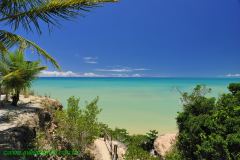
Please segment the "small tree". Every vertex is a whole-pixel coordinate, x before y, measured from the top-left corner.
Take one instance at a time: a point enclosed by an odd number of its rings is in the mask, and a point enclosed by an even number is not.
[[[100,123],[99,123],[97,118],[98,114],[102,111],[97,107],[98,98],[94,100],[90,103],[85,106],[87,107],[83,108],[83,109],[79,107],[79,99],[78,99],[74,97],[70,97],[68,100],[68,104],[67,108],[61,111],[56,111],[55,115],[55,119],[57,123],[58,126],[56,134],[66,140],[72,145],[73,149],[80,151],[80,153],[84,153],[86,146],[90,144],[100,135],[101,131],[100,127],[101,127]]]
[[[147,135],[147,143],[145,143],[145,145],[143,147],[145,150],[150,151],[153,149],[154,149],[154,142],[158,136],[158,131],[154,130],[150,130],[146,135]]]
[[[110,131],[110,133],[111,135],[114,140],[117,140],[123,143],[128,144],[129,142],[130,137],[131,137],[126,129],[116,128],[115,129]]]
[[[40,62],[38,61],[33,62],[25,60],[24,53],[19,51],[16,51],[18,52],[8,54],[8,55],[2,57],[0,61],[0,67],[1,81],[6,90],[10,91],[12,94],[12,105],[16,106],[19,100],[20,91],[22,91],[22,90],[30,87],[32,82],[36,77],[42,70],[46,69],[46,67],[42,66],[40,66]]]

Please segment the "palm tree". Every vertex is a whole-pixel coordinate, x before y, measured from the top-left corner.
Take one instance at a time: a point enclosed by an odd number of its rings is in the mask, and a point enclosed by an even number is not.
[[[2,56],[0,63],[0,67],[1,79],[2,85],[9,91],[11,91],[12,95],[12,105],[16,106],[18,102],[20,93],[23,90],[30,87],[32,82],[42,70],[46,69],[46,67],[42,66],[40,66],[40,62],[38,61],[26,61],[24,57],[24,53],[19,51],[18,51],[14,53],[10,53],[5,56]]]
[[[82,15],[82,11],[84,12],[89,11],[90,8],[98,6],[106,2],[114,2],[117,0],[0,0],[0,23],[6,24],[11,26],[14,31],[18,29],[21,25],[26,31],[32,31],[35,29],[41,35],[41,30],[40,23],[43,22],[49,26],[52,25],[58,25],[58,18],[68,20],[77,16],[78,15]],[[4,30],[0,30],[0,53],[3,54],[8,52],[10,48],[17,45],[20,46],[24,43],[27,47],[31,47],[35,49],[37,53],[41,55],[52,63],[56,68],[60,68],[56,61],[44,50],[37,45],[33,42],[11,32]]]

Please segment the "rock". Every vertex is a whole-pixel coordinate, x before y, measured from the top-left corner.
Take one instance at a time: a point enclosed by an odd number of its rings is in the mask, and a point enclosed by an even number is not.
[[[22,126],[20,127],[16,127],[5,130],[0,132],[0,138],[1,136],[0,143],[0,150],[12,149],[21,150],[26,149],[35,137],[36,135],[35,128],[31,128],[27,126]]]
[[[7,151],[13,150],[22,151],[29,148],[29,147],[33,141],[36,136],[36,133],[35,128],[31,128],[28,126],[23,126],[19,127],[16,127],[12,128],[2,131],[0,131],[0,153],[4,153]],[[8,156],[9,155],[0,154],[0,159],[9,160],[21,159],[20,158],[20,157],[16,155]]]
[[[111,160],[110,149],[110,147],[109,142],[106,143],[103,138],[98,138],[98,140],[97,138],[89,149],[88,149],[94,159],[95,160]],[[126,152],[127,148],[126,147],[123,143],[116,141],[112,141],[112,146],[116,145],[118,146],[117,151],[118,156],[118,160],[124,160],[124,156]]]
[[[52,116],[50,112],[42,104],[42,102],[46,102],[54,108],[58,109],[62,109],[62,105],[58,101],[51,99],[43,97],[29,96],[28,98],[24,98],[24,96],[20,96],[19,106],[13,106],[7,103],[3,106],[0,107],[0,160],[17,160],[21,157],[13,156],[4,156],[5,150],[27,150],[32,149],[32,143],[36,136],[36,130],[40,127],[44,127],[48,124],[50,124],[52,120]]]
[[[163,134],[165,135],[161,135],[155,140],[154,144],[154,148],[157,153],[162,156],[165,156],[166,153],[171,150],[171,148],[174,144],[175,143],[177,134]]]
[[[41,98],[41,106],[47,109],[60,110],[62,110],[63,107],[61,103],[58,101],[54,99],[48,98],[44,97],[46,98]]]
[[[63,106],[59,101],[55,100],[51,102],[53,103],[52,104],[55,108],[55,110],[62,110],[63,108]]]
[[[52,118],[52,117],[51,113],[50,113],[46,111],[40,111],[38,115],[39,117],[39,125],[42,129],[43,128],[47,125],[47,123],[51,122]]]

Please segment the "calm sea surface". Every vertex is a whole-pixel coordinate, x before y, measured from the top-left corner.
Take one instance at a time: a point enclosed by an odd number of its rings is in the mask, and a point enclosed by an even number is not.
[[[33,83],[33,88],[35,92],[40,95],[48,95],[59,100],[66,106],[66,100],[71,96],[81,97],[81,106],[95,98],[99,95],[99,107],[103,109],[103,110],[99,117],[100,121],[107,123],[111,128],[119,127],[128,129],[132,133],[144,133],[151,129],[155,129],[159,131],[159,133],[169,133],[177,131],[176,123],[175,119],[178,111],[181,111],[182,108],[180,100],[180,95],[177,89],[184,91],[190,91],[198,84],[206,85],[208,87],[212,88],[211,96],[217,96],[227,91],[227,85],[232,82],[240,82],[240,79],[228,78],[40,78]]]

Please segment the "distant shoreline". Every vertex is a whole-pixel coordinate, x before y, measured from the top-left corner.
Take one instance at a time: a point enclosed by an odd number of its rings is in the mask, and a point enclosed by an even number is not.
[[[49,77],[45,76],[47,77],[38,77],[36,78],[76,78],[91,79],[240,79],[240,77],[76,77],[72,76],[72,77],[71,76],[67,77],[61,76],[63,77],[52,76],[54,77]]]

